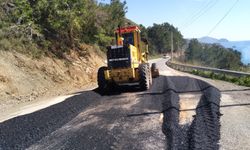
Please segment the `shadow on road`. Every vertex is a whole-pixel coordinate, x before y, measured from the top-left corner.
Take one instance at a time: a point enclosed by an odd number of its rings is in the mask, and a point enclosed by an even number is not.
[[[144,116],[159,114],[163,113],[164,111],[164,110],[162,111],[148,112],[139,113],[135,114],[128,114],[127,117],[131,117]],[[250,103],[243,103],[239,104],[235,104],[225,105],[220,105],[221,108],[235,107],[239,107],[244,106],[244,107],[246,106],[250,106]],[[190,109],[182,109],[178,111],[194,111],[198,108],[194,108]]]
[[[109,92],[103,93],[103,91],[99,91],[101,90],[97,88],[93,90],[95,92],[99,94],[100,95],[104,96],[108,96],[119,95],[123,93],[131,93],[142,92],[142,91],[139,87],[138,85],[123,85],[119,86],[115,86],[111,88]]]

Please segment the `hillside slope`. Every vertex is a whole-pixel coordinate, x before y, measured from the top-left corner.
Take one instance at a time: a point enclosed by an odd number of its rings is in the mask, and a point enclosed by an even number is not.
[[[0,51],[0,110],[3,111],[15,105],[29,101],[33,101],[39,98],[46,96],[53,96],[68,93],[73,91],[77,89],[81,89],[85,85],[90,84],[96,81],[96,73],[98,67],[104,64],[103,59],[100,55],[98,55],[92,46],[84,45],[85,49],[87,50],[85,55],[83,58],[77,51],[70,51],[69,54],[65,55],[66,60],[50,57],[43,57],[40,59],[33,59],[29,56],[14,52]]]

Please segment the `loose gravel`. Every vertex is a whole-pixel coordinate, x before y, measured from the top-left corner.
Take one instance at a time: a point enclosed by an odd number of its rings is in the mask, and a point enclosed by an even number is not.
[[[220,94],[219,90],[207,83],[200,80],[195,79],[187,77],[167,77],[166,80],[164,90],[165,88],[165,101],[163,101],[164,115],[163,131],[167,138],[168,149],[208,149],[214,150],[219,149],[220,129]],[[185,93],[185,92],[189,93],[196,92],[194,93],[200,92],[202,96],[196,108],[195,109],[197,114],[193,116],[194,118],[192,122],[184,124],[180,124],[179,116],[181,111],[186,111],[184,110],[180,110],[180,106],[179,102],[180,98],[178,93]]]

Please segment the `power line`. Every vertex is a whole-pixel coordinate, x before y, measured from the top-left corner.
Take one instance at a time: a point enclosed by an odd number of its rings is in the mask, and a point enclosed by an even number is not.
[[[226,13],[217,23],[216,25],[215,23],[215,25],[209,32],[207,36],[209,36],[219,25],[229,14],[239,1],[240,0],[236,0],[234,4],[232,6]]]
[[[190,22],[190,20],[194,19],[197,15],[201,13],[207,6],[208,8],[208,5],[213,1],[210,0],[206,2],[209,2],[204,4],[206,5],[204,5],[198,9],[196,10],[198,11],[193,11],[191,16],[190,14],[190,16],[186,18],[186,20],[182,22],[181,27],[183,27]]]
[[[184,27],[186,27],[190,25],[194,22],[194,19],[195,21],[197,17],[198,17],[206,11],[211,5],[212,3],[213,5],[214,1],[208,1],[208,3],[204,6],[206,7],[202,7],[197,13],[193,15],[191,19],[187,22],[186,23],[185,25],[184,23]]]
[[[200,11],[195,15],[194,16],[192,19],[189,23],[190,24],[187,24],[185,25],[183,30],[185,30],[195,22],[202,16],[206,14],[209,10],[215,6],[219,0],[215,0],[217,1],[211,1],[208,3],[207,4],[205,8],[203,9],[205,10],[201,9],[203,11]]]
[[[195,18],[193,20],[190,24],[188,24],[184,30],[186,29],[199,19],[201,17],[206,14],[209,10],[215,6],[219,0],[215,0],[217,1],[214,1],[214,3],[210,3],[212,4],[207,8],[200,14]]]

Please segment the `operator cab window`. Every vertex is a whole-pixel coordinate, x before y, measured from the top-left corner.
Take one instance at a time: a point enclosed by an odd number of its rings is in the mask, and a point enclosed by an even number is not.
[[[133,33],[124,33],[126,34],[122,34],[123,39],[124,38],[123,42],[125,45],[130,44],[134,46],[134,38]]]

